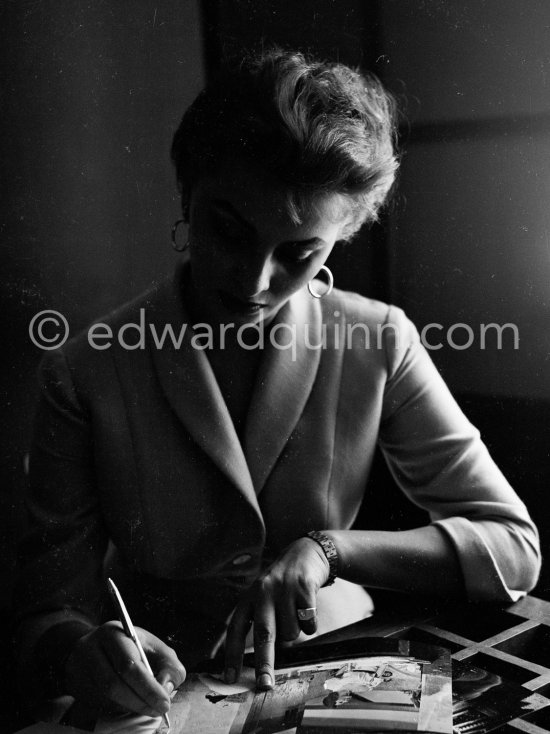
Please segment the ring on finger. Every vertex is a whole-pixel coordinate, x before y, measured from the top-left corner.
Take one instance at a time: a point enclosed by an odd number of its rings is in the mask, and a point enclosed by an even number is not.
[[[316,617],[316,607],[309,607],[307,608],[297,608],[297,616],[300,621],[308,621]]]

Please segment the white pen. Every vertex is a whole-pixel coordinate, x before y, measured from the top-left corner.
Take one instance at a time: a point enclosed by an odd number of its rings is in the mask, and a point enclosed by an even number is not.
[[[125,633],[135,644],[138,650],[142,662],[150,674],[155,677],[134,627],[121,596],[115,584],[110,577],[108,580],[108,588],[119,613],[119,617]],[[170,722],[167,713],[164,713],[164,719],[167,727],[170,728]]]

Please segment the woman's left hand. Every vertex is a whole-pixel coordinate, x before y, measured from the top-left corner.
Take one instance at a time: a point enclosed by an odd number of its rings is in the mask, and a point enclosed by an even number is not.
[[[227,634],[225,662],[225,681],[233,684],[238,678],[241,670],[246,638],[251,624],[254,624],[254,640],[256,679],[257,689],[267,690],[273,687],[274,653],[275,640],[294,641],[302,631],[310,636],[317,630],[316,609],[317,593],[327,580],[330,572],[329,564],[320,545],[308,537],[302,537],[290,544],[281,555],[253,585],[235,609]],[[299,619],[298,610],[302,610],[301,616],[307,619]]]

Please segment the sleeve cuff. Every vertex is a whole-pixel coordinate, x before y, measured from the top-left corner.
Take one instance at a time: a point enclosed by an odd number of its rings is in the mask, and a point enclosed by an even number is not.
[[[514,602],[525,596],[526,592],[512,589],[508,587],[491,550],[476,529],[474,523],[463,517],[453,517],[436,521],[432,524],[442,529],[453,544],[458,555],[468,596],[473,601],[509,601]]]

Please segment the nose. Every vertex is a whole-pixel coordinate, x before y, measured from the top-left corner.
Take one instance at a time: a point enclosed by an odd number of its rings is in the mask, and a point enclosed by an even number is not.
[[[270,257],[260,256],[252,260],[248,260],[242,269],[240,280],[241,289],[242,291],[241,295],[245,298],[253,298],[269,291],[274,271],[274,264]]]

